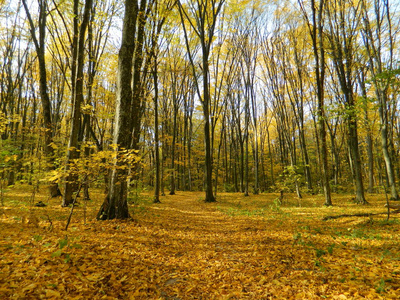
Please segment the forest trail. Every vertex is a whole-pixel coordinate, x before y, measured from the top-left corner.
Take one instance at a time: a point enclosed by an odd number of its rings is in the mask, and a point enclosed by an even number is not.
[[[345,202],[332,209],[321,208],[318,198],[311,198],[303,200],[302,207],[298,207],[296,199],[288,199],[283,207],[278,205],[274,193],[245,197],[239,194],[220,194],[216,203],[203,203],[203,193],[178,192],[177,195],[161,197],[162,204],[151,204],[151,194],[140,196],[130,208],[134,221],[93,221],[102,198],[95,195],[99,200],[87,202],[87,225],[83,224],[83,204],[76,208],[68,232],[64,230],[69,210],[60,208],[57,199],[48,200],[40,194],[47,207],[38,208],[7,200],[0,221],[0,299],[7,299],[251,299],[397,299],[400,294],[399,222],[395,219],[387,226],[379,218],[372,221],[366,218],[322,222],[322,215],[354,210],[361,211],[368,210],[377,211],[380,206],[360,207]],[[14,198],[27,199],[22,192]]]

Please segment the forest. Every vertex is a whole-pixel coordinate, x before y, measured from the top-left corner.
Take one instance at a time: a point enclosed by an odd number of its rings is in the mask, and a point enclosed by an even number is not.
[[[387,0],[0,0],[0,299],[398,299],[400,294],[399,234],[400,124],[400,2]]]
[[[124,205],[132,190],[153,189],[155,202],[162,195],[179,191],[205,191],[205,202],[214,202],[219,192],[240,192],[246,195],[268,192],[295,192],[300,199],[303,194],[325,193],[325,205],[333,205],[331,193],[352,193],[357,203],[367,203],[365,193],[388,193],[391,199],[398,200],[396,185],[400,176],[398,143],[400,136],[400,124],[398,116],[399,74],[399,8],[397,2],[372,0],[354,1],[198,1],[81,1],[4,1],[1,6],[2,57],[1,66],[1,170],[3,186],[11,186],[18,182],[34,185],[50,184],[53,195],[63,194],[62,206],[70,205],[79,185],[89,199],[89,186],[106,186],[108,197],[104,204],[103,218],[127,217]]]

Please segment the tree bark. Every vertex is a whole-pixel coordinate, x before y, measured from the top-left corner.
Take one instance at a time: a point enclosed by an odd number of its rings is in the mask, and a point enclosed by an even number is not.
[[[355,66],[355,52],[354,54],[355,32],[359,19],[359,10],[355,9],[347,9],[342,1],[333,3],[332,7],[327,7],[327,14],[330,30],[326,35],[330,43],[333,62],[338,78],[340,86],[344,99],[345,116],[348,134],[348,145],[353,167],[353,176],[355,191],[356,202],[360,204],[365,204],[368,202],[365,199],[360,155],[359,150],[358,140],[357,109],[355,103],[353,92],[353,86],[355,74],[354,68]]]
[[[320,144],[320,155],[322,162],[321,170],[322,172],[322,183],[324,191],[325,201],[324,206],[332,206],[331,193],[328,170],[328,158],[325,123],[326,122],[324,98],[325,80],[325,50],[324,46],[323,17],[324,6],[325,4],[324,0],[320,0],[319,3],[315,3],[315,0],[311,0],[312,21],[310,22],[304,7],[304,3],[299,0],[299,3],[302,9],[305,18],[306,18],[312,40],[312,44],[315,63],[316,84],[317,90],[317,125]]]
[[[155,155],[155,175],[154,194],[153,203],[161,203],[159,198],[160,194],[160,164],[159,141],[159,129],[158,106],[158,65],[157,56],[154,52],[154,67],[153,71],[154,91],[154,135],[155,143],[154,147]],[[153,42],[155,42],[154,40],[153,38]]]
[[[133,56],[135,45],[136,22],[138,11],[138,0],[125,0],[125,12],[123,22],[123,28],[121,46],[118,59],[117,92],[116,107],[116,120],[113,138],[113,142],[116,148],[117,158],[121,157],[121,151],[129,149],[131,144],[132,129],[132,78]],[[126,219],[130,217],[127,202],[128,189],[127,180],[128,172],[127,168],[121,168],[119,159],[112,171],[111,178],[109,182],[109,191],[98,213],[97,218],[102,220],[109,219]]]
[[[47,5],[46,0],[39,1],[39,38],[37,38],[33,21],[28,7],[25,0],[22,1],[29,22],[31,34],[37,54],[39,67],[39,86],[41,99],[44,131],[44,138],[45,142],[44,149],[45,155],[47,160],[46,165],[47,170],[55,170],[55,161],[53,143],[53,130],[51,114],[51,106],[50,99],[47,88],[47,76],[45,56],[45,43],[46,27]],[[57,191],[51,195],[61,195],[61,193],[56,182],[50,182],[50,190],[55,190]]]
[[[75,82],[75,88],[73,92],[73,110],[69,141],[67,152],[66,167],[67,178],[66,179],[64,195],[62,205],[64,207],[70,205],[73,200],[73,193],[77,191],[79,178],[78,177],[77,170],[70,171],[70,165],[72,161],[80,157],[80,153],[79,134],[81,130],[81,106],[83,102],[83,72],[85,52],[85,43],[86,31],[89,23],[92,4],[92,0],[86,0],[85,5],[83,19],[79,31],[77,58],[76,66],[76,77],[71,80]]]
[[[399,196],[396,189],[395,173],[391,156],[389,152],[388,119],[388,99],[389,79],[383,81],[377,77],[384,73],[383,60],[383,56],[388,55],[387,69],[391,71],[393,63],[393,46],[391,22],[389,8],[389,1],[383,1],[382,4],[375,0],[374,2],[376,23],[374,31],[371,27],[369,19],[367,6],[364,0],[362,1],[363,17],[363,37],[369,60],[369,67],[372,77],[372,81],[375,88],[375,93],[378,103],[378,109],[381,126],[380,134],[382,151],[385,164],[388,183],[390,190],[392,200],[399,200]],[[384,49],[384,42],[387,39],[388,48]],[[383,29],[385,25],[388,27]],[[381,51],[385,51],[384,55]],[[387,24],[384,23],[385,19]]]
[[[205,191],[206,193],[205,202],[215,202],[216,200],[213,194],[212,181],[212,172],[213,168],[212,153],[212,147],[210,119],[210,103],[211,99],[210,94],[209,71],[209,57],[212,43],[215,32],[215,28],[217,24],[217,18],[225,1],[222,0],[217,3],[217,1],[202,1],[196,0],[197,8],[194,17],[196,22],[192,22],[191,18],[183,6],[181,1],[178,1],[179,11],[184,32],[185,42],[196,83],[197,93],[201,101],[203,110],[204,124],[205,156]],[[190,25],[198,37],[201,45],[202,59],[202,94],[200,91],[200,87],[196,77],[196,70],[195,63],[193,59],[193,53],[190,49],[189,41],[185,23],[185,19],[189,21]]]

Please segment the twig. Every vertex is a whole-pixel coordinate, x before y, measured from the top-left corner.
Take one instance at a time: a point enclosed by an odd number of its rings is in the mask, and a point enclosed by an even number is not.
[[[4,193],[5,179],[4,181],[1,177],[0,179],[0,195],[1,205],[4,206]]]
[[[383,213],[364,213],[350,214],[346,214],[334,216],[325,216],[322,220],[324,221],[341,218],[346,217],[367,217],[377,215],[383,215],[388,214],[385,212]],[[393,211],[396,212],[400,212],[400,211]]]
[[[67,222],[65,229],[66,230],[67,230],[71,220],[74,208],[76,201],[81,189],[83,184],[82,182],[81,182],[79,186],[78,190],[75,195],[72,205],[71,209]],[[87,178],[86,177],[86,175],[84,180],[83,181]]]
[[[389,201],[388,198],[387,193],[387,189],[385,186],[385,195],[386,199],[387,211],[387,221],[389,221],[390,213]]]
[[[49,227],[49,231],[52,231],[53,227],[53,224],[48,214],[46,214],[48,220],[50,224]]]

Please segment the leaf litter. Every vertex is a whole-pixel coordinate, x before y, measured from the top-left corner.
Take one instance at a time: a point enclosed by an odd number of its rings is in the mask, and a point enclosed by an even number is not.
[[[300,201],[293,196],[280,205],[276,203],[277,194],[263,194],[246,197],[240,194],[219,194],[217,203],[203,203],[201,193],[179,191],[178,195],[161,197],[162,204],[152,204],[149,195],[131,206],[133,221],[94,221],[102,196],[98,194],[91,195],[99,200],[87,202],[88,224],[83,224],[84,204],[77,207],[68,231],[64,230],[69,211],[59,207],[59,199],[43,200],[48,206],[39,208],[15,199],[1,208],[0,229],[0,299],[247,299],[398,299],[400,295],[399,217],[393,214],[387,223],[384,215],[371,218],[346,218],[322,221],[323,216],[365,212],[384,212],[383,204],[378,195],[369,200],[372,206],[356,206],[344,197],[337,197],[333,208],[322,208],[322,196],[313,196]]]

